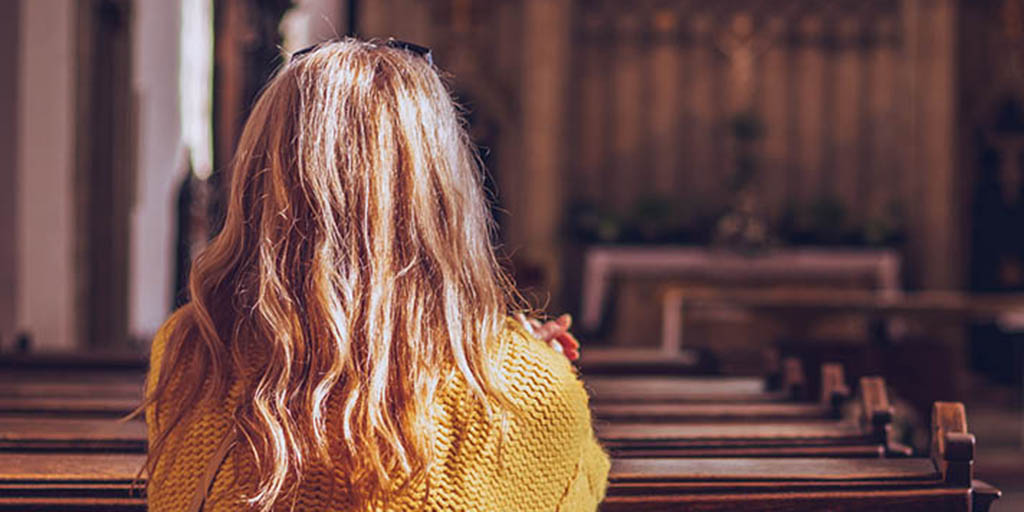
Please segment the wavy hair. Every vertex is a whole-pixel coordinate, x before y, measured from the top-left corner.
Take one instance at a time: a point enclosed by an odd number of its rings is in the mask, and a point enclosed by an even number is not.
[[[312,462],[343,468],[352,499],[365,508],[395,495],[405,483],[425,475],[431,464],[431,404],[445,382],[460,375],[478,400],[491,412],[508,411],[495,356],[502,351],[500,333],[516,294],[498,264],[491,244],[492,224],[482,186],[482,170],[457,108],[436,69],[415,54],[376,43],[349,39],[321,46],[284,66],[265,88],[246,123],[231,168],[230,196],[223,229],[195,261],[189,279],[190,303],[175,315],[154,391],[145,399],[167,416],[149,450],[149,474],[166,451],[168,437],[198,401],[225,397],[234,380],[247,375],[240,405],[233,413],[234,423],[254,456],[259,483],[250,503],[266,511],[289,496]],[[328,453],[329,439],[342,439],[338,453]]]

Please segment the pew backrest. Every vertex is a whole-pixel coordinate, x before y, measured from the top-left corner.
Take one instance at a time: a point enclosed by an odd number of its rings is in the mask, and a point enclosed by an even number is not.
[[[968,432],[965,411],[963,404],[958,402],[935,402],[932,413],[932,426],[931,457],[935,465],[942,473],[947,485],[959,487],[970,486],[973,479],[973,464],[975,444],[975,437]]]

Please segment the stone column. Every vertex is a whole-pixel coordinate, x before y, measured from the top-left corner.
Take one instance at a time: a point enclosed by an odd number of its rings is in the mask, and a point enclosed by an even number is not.
[[[904,195],[908,200],[908,222],[910,230],[910,257],[920,265],[917,284],[930,289],[960,288],[964,278],[961,207],[962,193],[957,187],[955,110],[957,106],[955,68],[956,44],[956,2],[952,0],[903,0],[904,78],[907,82],[909,112],[907,123],[909,145],[905,170],[908,178]]]
[[[74,179],[75,169],[75,32],[77,5],[73,0],[23,0],[20,11],[19,68],[15,74],[19,79],[16,221],[18,283],[17,294],[17,330],[29,334],[34,342],[34,348],[45,350],[71,349],[77,345],[79,332],[76,320],[75,287]]]
[[[510,200],[509,247],[524,264],[540,266],[545,284],[553,297],[558,297],[561,281],[559,266],[564,207],[563,203],[568,147],[566,140],[567,83],[570,60],[570,18],[573,0],[524,0],[521,99],[522,167],[519,173],[507,172],[504,187]]]
[[[136,2],[134,14],[133,88],[137,99],[136,141],[137,153],[135,188],[132,207],[130,253],[129,303],[129,335],[134,339],[150,339],[169,314],[171,305],[174,259],[174,236],[177,188],[183,177],[182,130],[179,103],[179,60],[182,8],[181,0],[142,0]],[[202,160],[208,174],[210,163],[210,119],[208,110],[204,136],[207,149]],[[198,88],[209,87],[210,83],[184,81],[180,86]],[[207,66],[212,60],[212,46],[206,49]],[[212,64],[205,78],[209,80],[212,73]],[[212,15],[212,4],[206,12]],[[188,23],[195,23],[200,20],[190,19]],[[189,0],[194,7],[199,2]],[[189,78],[200,78],[189,73]]]

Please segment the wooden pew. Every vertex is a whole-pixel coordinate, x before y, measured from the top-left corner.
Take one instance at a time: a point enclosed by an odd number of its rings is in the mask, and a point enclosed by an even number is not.
[[[929,458],[865,459],[821,458],[721,458],[699,459],[669,458],[614,458],[607,497],[600,510],[609,512],[646,510],[657,511],[682,510],[718,511],[733,510],[811,511],[824,510],[852,512],[856,511],[985,512],[1000,492],[985,483],[973,480],[973,457],[974,437],[967,432],[964,412],[961,403],[936,403],[932,421],[935,441]]]
[[[147,446],[147,436],[145,423],[139,419],[127,421],[93,418],[69,418],[25,416],[21,417],[0,417],[0,452],[64,452],[145,453]]]
[[[691,375],[713,375],[717,371],[705,356],[695,351],[680,351],[676,353],[667,353],[658,349],[585,347],[577,364],[585,375],[604,375],[611,376],[634,375],[659,375],[668,376]]]
[[[843,420],[778,423],[770,422],[692,423],[595,423],[596,432],[603,444],[614,456],[629,457],[873,457],[910,455],[910,449],[891,440],[890,429],[892,410],[888,400],[883,379],[876,377],[861,378],[860,411],[859,417]]]
[[[14,415],[28,415],[70,417],[99,417],[116,418],[130,413],[141,403],[145,377],[132,371],[94,372],[90,371],[83,373],[72,369],[64,372],[49,371],[39,374],[13,372],[8,370],[0,373],[0,417]]]
[[[813,510],[872,511],[985,512],[1000,491],[973,479],[973,436],[968,433],[962,405],[954,403],[936,403],[933,419],[932,458],[882,459],[837,459],[815,458],[772,459],[757,458],[663,459],[616,458],[613,462],[607,498],[600,510],[694,510],[709,511],[736,510],[809,511]],[[145,510],[144,499],[132,490],[132,480],[143,463],[144,454],[48,454],[0,453],[0,510]]]
[[[0,382],[0,399],[15,398],[115,398],[126,398],[141,400],[144,384],[143,380],[134,378],[128,379],[122,379],[70,381],[32,378],[25,378],[10,382]]]
[[[839,406],[848,396],[849,390],[841,380],[841,372],[830,371],[835,367],[831,367],[824,381],[819,400],[811,402],[756,400],[751,403],[740,401],[718,400],[687,401],[682,399],[674,401],[647,401],[642,399],[641,390],[637,388],[635,397],[629,402],[606,402],[598,398],[591,405],[596,418],[603,421],[620,422],[651,422],[672,423],[695,422],[741,422],[762,421],[786,422],[829,421],[837,419],[841,414]],[[793,377],[794,381],[789,384],[791,395],[804,395],[806,379]],[[785,374],[804,375],[798,360],[791,359],[786,364]],[[833,378],[838,373],[840,379]]]
[[[111,375],[143,375],[148,367],[148,358],[144,354],[124,353],[100,353],[89,351],[78,353],[44,354],[5,354],[0,357],[0,374],[27,374],[31,375],[52,374],[76,374],[89,373]]]
[[[84,384],[85,390],[72,383],[28,382],[16,390],[5,393],[24,396],[0,397],[0,439],[0,450],[143,452],[146,444],[144,424],[140,421],[118,422],[114,419],[130,411],[139,401],[126,396],[134,394],[131,387],[121,383],[106,389],[107,384]],[[775,425],[775,435],[783,440],[770,440],[772,425],[748,426],[736,425],[718,428],[714,425],[675,426],[677,433],[673,438],[659,437],[655,444],[649,436],[666,433],[665,427],[640,424],[605,426],[603,431],[610,443],[622,449],[628,444],[638,449],[666,451],[664,455],[677,454],[684,448],[692,453],[698,453],[693,445],[701,441],[712,444],[711,452],[748,448],[751,454],[774,454],[794,456],[827,449],[839,456],[877,456],[878,446],[853,446],[850,428],[829,425]],[[842,375],[842,368],[835,365],[826,365],[822,371],[836,377],[823,392],[823,397],[848,394]],[[786,379],[796,390],[803,376],[798,365],[792,365],[791,376]],[[713,393],[702,398],[709,400],[716,396],[731,396],[729,386],[724,386],[725,393]],[[728,432],[727,439],[709,438],[707,432]],[[793,446],[796,440],[807,440],[807,447]],[[121,394],[124,398],[105,396]]]
[[[703,376],[592,376],[584,374],[583,379],[590,394],[592,403],[628,403],[643,401],[648,403],[675,402],[711,402],[715,403],[728,402],[752,403],[759,402],[780,402],[804,399],[806,391],[806,380],[800,360],[790,357],[782,362],[783,369],[778,382],[774,382],[774,372],[762,377]],[[842,380],[842,366],[830,365],[829,372],[837,372]]]
[[[22,416],[26,415],[45,416],[64,418],[119,418],[130,414],[141,403],[139,398],[100,397],[58,397],[44,396],[42,397],[0,397],[0,416]]]
[[[133,487],[133,482],[145,459],[144,454],[0,453],[0,511],[146,511],[146,505],[141,489]]]

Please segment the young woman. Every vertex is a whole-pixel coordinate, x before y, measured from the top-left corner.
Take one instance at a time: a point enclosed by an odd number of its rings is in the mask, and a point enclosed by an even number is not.
[[[145,407],[150,439],[147,492],[150,510],[593,510],[603,497],[610,462],[593,435],[586,394],[567,359],[512,318],[512,292],[495,260],[479,166],[450,96],[423,49],[406,43],[346,40],[317,47],[293,57],[261,94],[245,127],[231,170],[230,198],[224,229],[195,262],[189,279],[191,302],[171,316],[154,341]],[[542,325],[542,337],[567,341],[564,323]]]

